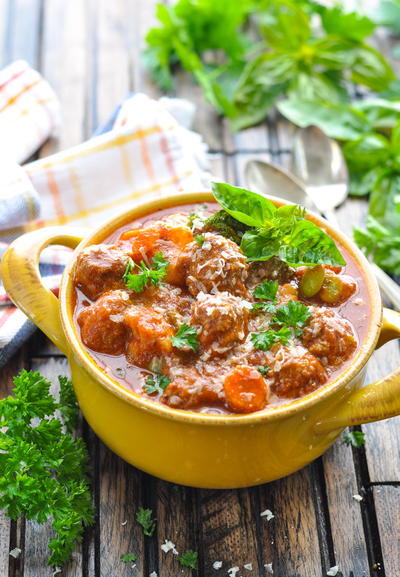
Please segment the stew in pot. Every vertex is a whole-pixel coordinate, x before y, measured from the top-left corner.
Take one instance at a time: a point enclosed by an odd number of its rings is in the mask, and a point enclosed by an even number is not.
[[[75,319],[83,344],[101,368],[126,387],[157,402],[176,408],[216,414],[251,413],[309,394],[335,377],[350,362],[366,332],[368,299],[363,277],[353,258],[305,215],[304,209],[294,205],[277,207],[260,195],[215,182],[212,189],[217,202],[199,206],[187,205],[156,212],[117,230],[102,243],[85,248],[79,255],[73,272],[76,291]]]

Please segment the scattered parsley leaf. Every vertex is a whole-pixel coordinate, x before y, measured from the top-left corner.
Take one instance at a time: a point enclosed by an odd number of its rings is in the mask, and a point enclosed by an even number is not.
[[[268,351],[274,343],[279,342],[285,345],[287,345],[291,336],[290,330],[286,327],[283,327],[277,331],[270,329],[266,331],[251,334],[251,339],[255,349],[259,350]]]
[[[253,303],[252,306],[251,310],[253,311],[257,310],[261,310],[270,314],[274,314],[276,310],[276,305],[270,302],[256,302],[258,303]]]
[[[144,387],[145,392],[149,395],[158,394],[162,394],[163,392],[171,381],[171,379],[164,375],[156,374],[147,376],[146,381]]]
[[[255,287],[253,294],[254,298],[266,300],[275,303],[277,302],[277,297],[276,297],[279,286],[278,281],[263,281],[262,283]]]
[[[140,508],[137,513],[136,517],[136,521],[143,527],[143,531],[144,535],[151,537],[154,533],[156,528],[156,519],[153,519],[152,516],[153,513],[151,509]]]
[[[137,555],[133,553],[129,553],[120,556],[120,560],[125,563],[129,563],[133,562],[137,560]]]
[[[178,557],[178,560],[181,565],[184,566],[188,567],[192,569],[197,569],[197,567],[198,553],[191,550],[189,550],[185,552],[185,553]]]
[[[166,275],[169,261],[165,259],[162,253],[157,252],[151,262],[149,268],[142,260],[139,265],[138,265],[133,262],[131,258],[128,259],[125,271],[122,277],[128,289],[137,292],[143,291],[146,285],[150,283],[154,286],[159,285]],[[136,268],[140,271],[135,274],[131,272]]]
[[[257,367],[257,369],[262,376],[267,376],[269,371],[269,367],[267,366],[263,366],[261,365]]]
[[[343,435],[343,439],[346,445],[351,445],[355,447],[355,448],[359,448],[365,444],[365,435],[363,432],[359,431],[351,431]]]
[[[78,424],[79,413],[79,409],[72,383],[66,376],[59,376],[58,378],[60,389],[59,393],[60,401],[60,412],[65,427],[68,433],[72,433]]]
[[[80,540],[84,527],[93,523],[93,509],[87,474],[88,468],[88,456],[83,440],[72,436],[69,432],[76,418],[76,410],[72,387],[67,379],[60,377],[61,394],[59,403],[50,392],[51,383],[37,372],[23,370],[14,379],[13,395],[0,400],[0,509],[4,509],[7,516],[14,520],[21,517],[41,523],[51,520],[55,536],[49,542],[50,555],[48,561],[49,565],[60,566],[70,557],[76,542]],[[57,410],[66,418],[65,424],[55,416]]]
[[[199,235],[196,235],[194,238],[194,239],[199,246],[202,246],[205,241],[205,235],[203,234]]]
[[[199,346],[199,342],[197,332],[195,327],[183,323],[179,328],[175,336],[171,337],[171,342],[173,346],[179,349],[185,350],[189,349],[196,352]]]
[[[300,336],[303,328],[311,315],[309,308],[298,301],[291,300],[277,309],[275,315],[272,320],[273,323],[282,325],[293,330],[293,334],[296,336]]]

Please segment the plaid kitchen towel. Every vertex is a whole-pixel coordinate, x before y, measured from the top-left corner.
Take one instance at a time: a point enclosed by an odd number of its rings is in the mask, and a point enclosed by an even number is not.
[[[134,94],[127,97],[115,112],[109,122],[89,140],[73,148],[22,166],[16,164],[16,158],[8,160],[9,174],[6,185],[0,184],[0,213],[4,216],[0,221],[0,252],[14,238],[27,231],[48,225],[69,224],[83,226],[98,226],[104,221],[128,208],[133,200],[141,196],[157,197],[181,190],[201,190],[208,186],[210,177],[206,157],[206,148],[199,135],[188,129],[193,113],[193,106],[186,101],[165,98],[155,101],[142,94]],[[34,327],[19,310],[12,306],[5,293],[0,286],[0,367],[33,331]],[[68,256],[68,249],[50,247],[44,251],[41,263],[41,270],[47,285],[53,291],[57,291],[60,274]],[[19,213],[19,220],[7,218],[5,211],[11,212],[10,206],[12,197],[27,199]],[[37,146],[43,143],[38,140]]]

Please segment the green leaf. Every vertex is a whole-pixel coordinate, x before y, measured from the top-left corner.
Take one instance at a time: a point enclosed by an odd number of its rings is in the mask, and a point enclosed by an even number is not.
[[[180,326],[175,336],[171,337],[171,342],[173,346],[179,349],[184,350],[191,350],[194,352],[198,351],[199,343],[197,332],[195,327],[183,323]]]
[[[253,294],[254,298],[261,299],[273,302],[277,302],[277,297],[276,297],[279,286],[279,283],[276,281],[266,281],[266,280],[254,288]]]
[[[365,116],[372,127],[377,128],[389,128],[394,126],[400,122],[400,100],[389,101],[382,98],[373,98],[371,99],[366,99],[355,102],[353,106],[355,110],[361,111]]]
[[[263,377],[268,376],[268,375],[270,368],[267,366],[263,366],[261,365],[257,367],[257,369]]]
[[[153,375],[149,375],[146,380],[144,387],[145,392],[149,395],[158,394],[162,394],[168,385],[172,380],[167,376],[158,374]]]
[[[363,249],[368,256],[372,256],[375,262],[389,273],[400,274],[400,227],[390,229],[381,225],[377,220],[368,215],[366,229],[354,228],[354,239],[361,249]]]
[[[272,217],[276,210],[272,202],[260,195],[245,189],[236,187],[225,183],[212,182],[212,191],[217,202],[234,218],[240,222],[250,226],[262,226],[265,222]]]
[[[278,50],[282,48],[292,50],[296,49],[309,39],[311,32],[309,19],[302,9],[297,7],[295,3],[287,0],[269,0],[258,14],[258,19],[261,32],[271,47]]]
[[[373,17],[375,21],[378,25],[386,26],[392,28],[395,32],[400,33],[400,4],[399,0],[381,0],[377,5],[373,13]]]
[[[274,343],[280,342],[285,345],[287,345],[291,336],[292,336],[290,331],[287,327],[283,327],[277,331],[270,329],[266,331],[251,334],[251,340],[255,349],[259,350],[268,351]]]
[[[350,167],[354,170],[369,170],[386,162],[390,154],[389,143],[386,137],[377,133],[372,133],[364,135],[359,139],[346,143],[343,148],[343,152]]]
[[[322,13],[322,25],[327,33],[336,35],[353,40],[360,41],[368,37],[374,32],[375,24],[370,18],[357,12],[345,12],[340,6],[336,6],[330,9],[325,9]]]
[[[124,554],[120,556],[120,560],[125,563],[129,563],[133,562],[137,560],[137,555],[133,553],[127,553],[129,554]]]
[[[388,61],[376,50],[372,47],[365,44],[353,49],[354,56],[354,60],[351,66],[351,77],[353,82],[361,84],[366,86],[372,90],[378,92],[385,90],[396,77]]]
[[[136,516],[136,520],[138,524],[142,526],[144,535],[151,537],[154,533],[156,529],[156,519],[152,518],[153,512],[151,509],[139,508]]]
[[[60,411],[64,424],[68,433],[72,433],[78,424],[79,412],[79,408],[71,380],[64,376],[60,376],[58,377],[60,388]]]
[[[178,560],[181,565],[184,566],[188,567],[192,569],[197,569],[197,567],[198,553],[191,550],[189,550],[185,552],[185,553],[178,557]]]
[[[349,432],[344,434],[343,437],[345,444],[354,446],[355,448],[359,448],[365,444],[365,435],[363,432],[359,431],[351,431]]]
[[[295,124],[301,127],[305,127],[311,124],[318,126],[324,132],[329,136],[341,140],[355,140],[365,133],[369,131],[372,127],[362,113],[348,106],[336,104],[333,105],[325,102],[310,101],[299,99],[290,99],[279,102],[277,106],[282,115]]]
[[[349,190],[349,194],[355,196],[364,196],[369,194],[374,187],[377,181],[381,178],[382,170],[385,171],[385,169],[380,166],[379,167],[375,167],[370,170],[366,172],[356,172],[353,170],[350,174]]]
[[[369,214],[377,220],[385,227],[397,229],[400,225],[400,174],[386,171],[379,180],[378,179],[370,195]]]
[[[311,315],[310,308],[297,301],[290,300],[289,302],[278,308],[271,322],[292,329],[294,336],[300,336],[303,328]]]

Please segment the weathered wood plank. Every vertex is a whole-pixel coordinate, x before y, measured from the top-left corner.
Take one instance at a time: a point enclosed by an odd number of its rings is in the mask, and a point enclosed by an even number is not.
[[[115,572],[121,577],[136,575],[144,575],[145,561],[145,544],[142,530],[135,521],[136,513],[141,504],[143,499],[141,486],[142,476],[141,472],[130,466],[115,455],[100,442],[99,496],[100,554],[100,576],[108,577]],[[125,563],[121,561],[120,556],[129,553],[135,553],[138,558],[132,563]]]
[[[351,447],[346,446],[340,438],[328,451],[323,458],[323,465],[331,533],[335,562],[344,576],[363,577],[368,574],[369,568],[368,555],[365,540],[361,510],[364,504],[357,501],[353,496],[359,494]]]
[[[387,577],[398,577],[400,570],[400,487],[388,486],[381,486],[372,488],[377,516],[382,551],[383,555],[385,575]]]
[[[256,491],[255,489],[244,490],[216,491],[199,491],[199,496],[201,539],[201,546],[204,553],[204,577],[210,577],[217,574],[213,568],[213,564],[218,561],[222,563],[221,573],[225,575],[231,567],[240,567],[239,575],[245,575],[249,572],[243,566],[251,564],[255,575],[262,574],[262,568],[259,564],[261,559],[261,555],[257,545],[258,516],[261,511],[256,511],[253,502],[253,497]]]
[[[287,575],[293,577],[302,577],[310,575],[322,575],[329,567],[329,562],[324,552],[327,548],[326,544],[319,542],[318,533],[318,527],[322,521],[318,517],[313,498],[313,488],[317,480],[312,474],[312,467],[307,467],[299,472],[278,481],[260,487],[260,496],[261,510],[270,509],[275,517],[269,521],[264,516],[262,527],[263,543],[267,545],[267,552],[264,551],[264,563],[271,563],[275,575]]]

